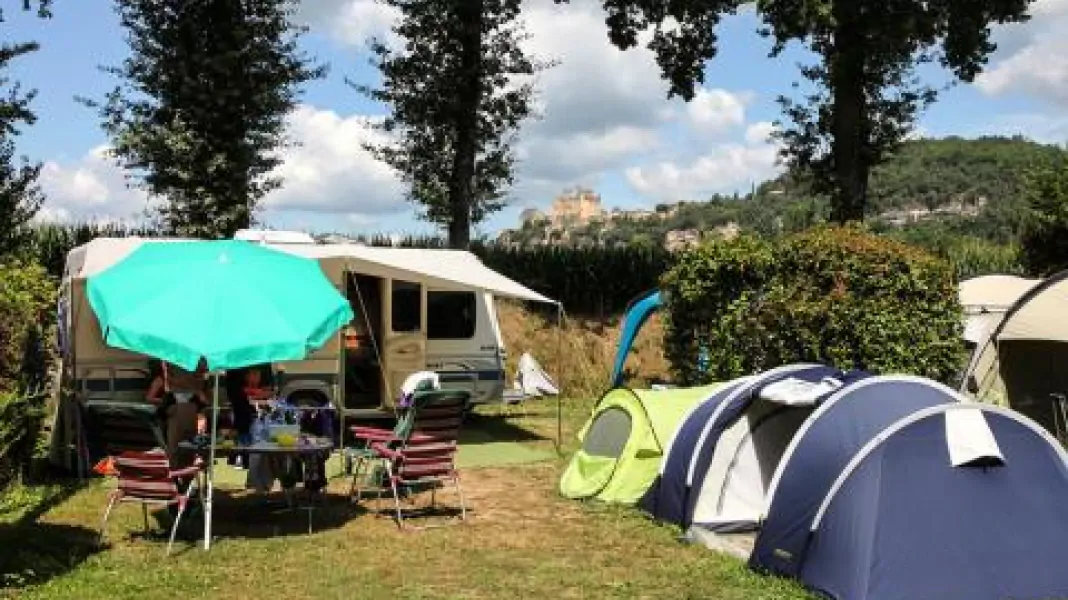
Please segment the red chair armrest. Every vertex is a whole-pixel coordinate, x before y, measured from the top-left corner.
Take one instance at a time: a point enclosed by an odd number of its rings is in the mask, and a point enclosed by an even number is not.
[[[370,448],[382,457],[387,459],[394,460],[402,456],[400,452],[390,448],[383,442],[373,442]]]
[[[197,474],[201,471],[201,467],[197,465],[186,467],[179,469],[172,469],[169,474],[171,478],[187,477],[192,476]]]
[[[379,428],[362,426],[354,426],[349,429],[355,437],[365,439],[369,441],[393,441],[395,437],[392,430],[388,430]]]

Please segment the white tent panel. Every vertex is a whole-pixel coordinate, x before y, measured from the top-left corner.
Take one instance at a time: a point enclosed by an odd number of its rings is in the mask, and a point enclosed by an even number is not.
[[[749,436],[752,425],[749,414],[745,414],[722,433],[715,449],[695,504],[693,522],[704,524],[720,520],[720,501],[725,484],[737,458],[737,450]]]
[[[755,527],[765,507],[770,484],[781,460],[793,437],[813,411],[809,408],[786,408],[767,401],[758,401],[733,425],[720,438],[696,503],[693,522],[715,529],[719,527],[730,529]]]
[[[984,344],[994,330],[1000,323],[1004,317],[1005,312],[1003,311],[973,314],[965,316],[965,324],[963,336],[965,340],[977,345]]]

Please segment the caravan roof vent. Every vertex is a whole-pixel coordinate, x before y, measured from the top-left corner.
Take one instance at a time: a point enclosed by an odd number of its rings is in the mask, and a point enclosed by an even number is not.
[[[253,229],[243,229],[235,232],[234,239],[261,243],[282,244],[315,244],[315,239],[307,233],[293,231],[275,230]]]

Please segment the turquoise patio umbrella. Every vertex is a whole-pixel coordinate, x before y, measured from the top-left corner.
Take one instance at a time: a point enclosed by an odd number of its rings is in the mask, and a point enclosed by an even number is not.
[[[354,316],[347,300],[331,284],[316,261],[243,241],[242,240],[146,242],[113,266],[87,280],[87,295],[108,345],[160,358],[192,372],[201,358],[206,359],[209,370],[231,369],[273,361],[298,360],[322,345]]]
[[[193,371],[202,358],[215,376],[211,444],[205,512],[205,548],[210,547],[211,502],[213,494],[214,441],[217,427],[219,371],[278,361],[299,360],[321,346],[354,317],[347,299],[331,284],[316,261],[239,240],[145,242],[119,262],[87,280],[87,296],[108,345],[152,356]]]

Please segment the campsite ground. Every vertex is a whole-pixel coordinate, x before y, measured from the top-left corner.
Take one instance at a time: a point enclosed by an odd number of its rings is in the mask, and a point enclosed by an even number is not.
[[[565,388],[581,399],[564,401],[562,458],[556,454],[552,440],[556,435],[555,402],[531,402],[522,410],[480,409],[465,437],[459,459],[472,517],[466,525],[420,532],[399,533],[392,522],[342,500],[348,480],[335,479],[329,488],[335,497],[314,516],[315,532],[308,536],[305,514],[275,514],[238,492],[227,492],[217,505],[217,545],[208,553],[181,541],[170,558],[164,558],[162,541],[140,539],[141,515],[136,507],[120,507],[112,518],[106,548],[96,551],[92,542],[106,501],[108,482],[18,488],[0,499],[0,594],[28,598],[269,598],[695,598],[788,600],[809,597],[796,584],[752,573],[741,561],[678,541],[676,529],[657,525],[636,510],[567,501],[555,489],[574,440],[604,382],[618,336],[618,319],[570,322],[562,337],[545,320],[506,303],[500,307],[501,324],[512,365],[521,353],[529,350],[552,373],[563,373]],[[655,316],[639,337],[627,365],[639,381],[662,375],[666,367],[659,342],[660,326]],[[227,487],[237,488],[240,472],[229,472]],[[441,498],[446,504],[454,499],[447,490]]]
[[[735,559],[676,541],[677,531],[653,523],[633,510],[577,503],[561,499],[555,491],[564,458],[508,464],[504,456],[547,454],[556,430],[553,404],[531,404],[524,414],[501,414],[491,407],[477,420],[497,427],[496,431],[528,432],[516,440],[498,440],[496,450],[467,457],[473,464],[463,470],[463,484],[473,511],[467,525],[417,532],[398,532],[392,521],[343,501],[346,479],[333,480],[330,489],[339,495],[315,515],[316,532],[308,536],[304,514],[274,514],[237,492],[218,503],[218,543],[209,553],[182,541],[171,558],[163,558],[163,541],[140,539],[141,515],[136,507],[121,507],[111,519],[108,547],[93,552],[93,535],[106,501],[107,483],[98,479],[86,486],[41,488],[45,502],[38,511],[13,510],[0,517],[0,586],[0,593],[27,598],[166,598],[170,597],[269,598],[469,598],[536,597],[783,599],[808,597],[792,583],[754,574]],[[565,416],[565,440],[573,439],[590,403],[569,401]],[[525,449],[517,453],[504,444],[515,444]],[[447,504],[452,498],[446,491],[440,498]]]

